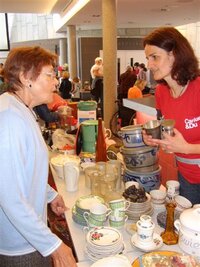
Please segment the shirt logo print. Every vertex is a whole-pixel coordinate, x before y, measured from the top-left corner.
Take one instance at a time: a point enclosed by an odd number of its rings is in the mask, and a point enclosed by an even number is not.
[[[185,129],[190,129],[198,127],[198,121],[200,121],[200,115],[199,117],[191,119],[185,119],[184,123],[185,121]]]

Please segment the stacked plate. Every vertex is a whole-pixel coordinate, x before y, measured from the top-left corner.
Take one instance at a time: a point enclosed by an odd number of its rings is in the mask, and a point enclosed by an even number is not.
[[[86,244],[85,251],[88,256],[89,260],[96,261],[103,258],[110,256],[114,256],[118,254],[122,254],[124,252],[125,248],[123,241],[122,235],[121,234],[117,229],[109,227],[102,227],[98,228],[94,228],[89,231],[86,236]]]
[[[78,199],[72,209],[72,219],[77,223],[84,226],[87,226],[87,222],[85,220],[83,216],[84,212],[89,212],[92,205],[96,204],[97,203],[105,203],[103,199],[97,196],[91,195],[87,195],[89,196],[83,196]]]
[[[146,192],[147,199],[146,201],[141,203],[135,202],[130,202],[130,206],[129,207],[126,211],[127,216],[128,214],[128,219],[133,220],[135,222],[139,220],[140,216],[144,214],[148,215],[152,215],[153,213],[153,209],[151,201],[151,198],[149,194],[147,193]]]

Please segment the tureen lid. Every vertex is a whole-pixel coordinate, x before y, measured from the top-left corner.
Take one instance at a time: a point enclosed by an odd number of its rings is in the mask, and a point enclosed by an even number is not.
[[[192,207],[194,208],[187,209],[182,212],[180,216],[180,220],[181,224],[189,229],[193,230],[194,231],[200,232],[200,207]]]

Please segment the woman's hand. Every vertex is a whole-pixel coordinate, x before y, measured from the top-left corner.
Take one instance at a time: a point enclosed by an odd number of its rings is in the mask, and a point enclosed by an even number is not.
[[[182,153],[186,154],[190,153],[189,150],[190,148],[191,150],[191,144],[190,144],[186,141],[181,133],[176,129],[174,129],[174,136],[172,136],[164,132],[162,132],[162,139],[153,139],[152,136],[146,134],[145,130],[142,131],[143,139],[143,140],[146,145],[153,146],[160,146],[162,150],[166,151],[169,153]]]
[[[58,216],[62,215],[67,210],[67,206],[66,208],[63,198],[59,195],[57,195],[50,204],[52,211]]]
[[[51,254],[53,261],[54,267],[77,267],[76,261],[75,260],[73,256],[71,248],[69,247],[63,243],[61,243],[61,245]]]
[[[190,146],[190,144],[186,141],[181,133],[176,129],[174,129],[174,136],[172,136],[164,132],[162,133],[163,137],[161,141],[159,142],[162,149],[168,151],[166,152],[177,153],[181,153],[188,154],[188,150]]]

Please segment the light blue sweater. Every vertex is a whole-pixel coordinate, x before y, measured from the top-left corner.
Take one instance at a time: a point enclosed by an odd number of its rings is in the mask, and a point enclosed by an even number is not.
[[[47,184],[48,174],[48,152],[39,127],[32,113],[26,106],[11,95],[5,93],[0,96],[0,254],[7,255],[21,255],[30,253],[36,250],[40,252],[43,256],[48,256],[61,244],[61,240],[51,232],[47,225],[47,203],[51,202],[56,197],[57,193]]]

